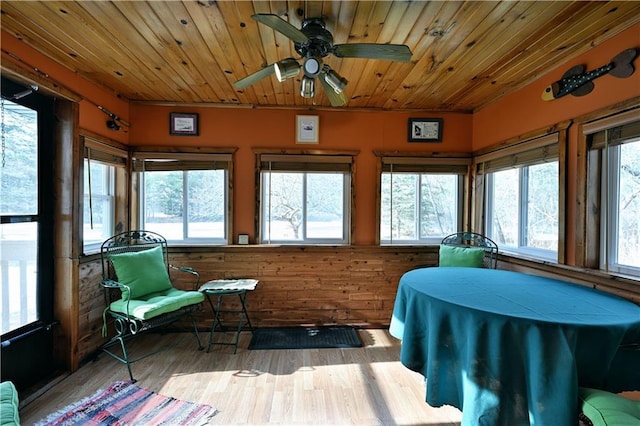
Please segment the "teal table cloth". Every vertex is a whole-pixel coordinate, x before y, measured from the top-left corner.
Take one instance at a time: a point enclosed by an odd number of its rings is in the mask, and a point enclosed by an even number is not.
[[[391,335],[402,340],[400,358],[406,367],[423,375],[426,380],[426,402],[433,406],[451,405],[463,410],[462,425],[550,425],[557,426],[577,424],[578,402],[578,386],[606,389],[608,373],[620,345],[640,343],[640,307],[622,298],[590,288],[554,279],[510,271],[476,268],[435,267],[418,269],[405,273],[400,280],[390,326]],[[640,367],[628,366],[630,372]]]

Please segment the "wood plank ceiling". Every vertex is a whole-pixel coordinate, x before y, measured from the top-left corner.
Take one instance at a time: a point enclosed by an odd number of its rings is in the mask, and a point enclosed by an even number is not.
[[[281,83],[272,75],[244,89],[236,89],[232,83],[266,66],[289,56],[298,57],[292,42],[280,33],[251,19],[253,13],[275,13],[299,29],[304,18],[322,17],[337,43],[388,43],[408,45],[414,55],[409,63],[329,56],[324,61],[349,82],[345,90],[348,100],[345,109],[425,110],[470,112],[482,107],[542,76],[560,64],[583,53],[640,21],[640,2],[626,1],[280,1],[28,1],[2,0],[2,28],[60,64],[130,101],[178,105],[183,104],[237,105],[286,108],[331,107],[328,98],[319,90],[311,100],[300,96],[300,76]],[[2,51],[19,57],[19,52],[6,52]]]

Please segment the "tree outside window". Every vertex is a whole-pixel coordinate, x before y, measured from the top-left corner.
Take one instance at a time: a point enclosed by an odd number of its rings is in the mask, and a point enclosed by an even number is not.
[[[383,172],[381,178],[381,191],[380,234],[381,242],[390,244],[427,243],[439,242],[445,236],[457,231],[460,220],[460,177],[455,174],[439,174],[400,172]]]

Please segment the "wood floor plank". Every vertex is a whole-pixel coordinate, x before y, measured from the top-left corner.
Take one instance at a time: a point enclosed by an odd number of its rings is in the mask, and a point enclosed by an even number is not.
[[[407,369],[399,361],[399,342],[383,330],[358,330],[365,347],[338,349],[273,350],[247,350],[251,335],[243,331],[237,353],[230,346],[214,346],[209,353],[196,350],[195,339],[187,334],[147,335],[134,342],[134,350],[148,349],[175,341],[175,347],[134,364],[133,370],[140,386],[174,398],[212,405],[220,410],[210,424],[231,425],[460,425],[461,411],[449,406],[434,408],[425,403],[425,384],[422,376]],[[88,363],[21,409],[20,414],[23,425],[33,424],[50,413],[91,394],[115,381],[128,379],[125,366],[102,354],[96,361]]]

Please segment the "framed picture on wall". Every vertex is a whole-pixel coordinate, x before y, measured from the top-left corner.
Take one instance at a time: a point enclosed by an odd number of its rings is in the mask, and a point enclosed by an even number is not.
[[[408,142],[442,142],[443,124],[443,118],[409,118],[408,127]]]
[[[319,123],[319,116],[299,115],[297,116],[296,135],[296,143],[301,143],[314,144],[319,142],[319,135],[318,131]]]
[[[198,119],[199,117],[197,113],[183,113],[172,112],[170,115],[170,135],[176,135],[197,136],[199,133],[198,124]]]

